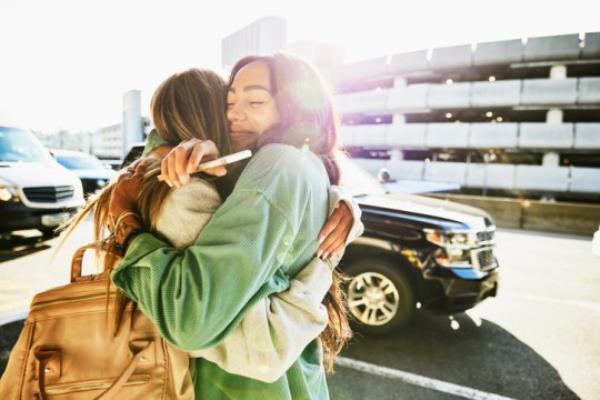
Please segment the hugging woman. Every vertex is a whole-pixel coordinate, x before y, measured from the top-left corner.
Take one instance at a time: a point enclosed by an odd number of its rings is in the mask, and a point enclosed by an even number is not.
[[[243,371],[228,371],[224,361],[231,352],[224,351],[214,356],[191,358],[190,367],[197,399],[327,399],[328,394],[323,357],[323,347],[333,358],[350,336],[338,277],[336,273],[323,302],[325,309],[316,305],[329,282],[317,255],[319,234],[330,213],[331,187],[339,182],[339,172],[333,152],[336,144],[336,120],[331,98],[317,73],[305,62],[290,56],[278,55],[243,59],[234,67],[227,87],[226,124],[215,138],[218,128],[207,129],[201,138],[196,131],[188,138],[181,134],[197,115],[214,116],[219,114],[218,102],[204,103],[197,109],[181,114],[182,118],[172,126],[157,124],[158,104],[153,104],[153,115],[158,134],[173,150],[159,146],[154,152],[162,161],[148,161],[131,173],[122,175],[110,193],[110,202],[103,215],[109,224],[117,218],[116,242],[127,247],[126,255],[112,271],[112,280],[156,325],[162,336],[178,348],[194,353],[225,346],[232,337],[242,342],[256,335],[262,323],[249,322],[257,305],[267,316],[257,317],[271,327],[265,333],[274,332],[271,340],[261,339],[261,343],[285,355],[278,359],[290,360],[280,374],[264,380],[242,375]],[[169,200],[193,208],[192,193],[182,193],[192,184],[205,186],[198,194],[206,201],[211,183],[221,196],[214,203],[208,223],[196,224],[197,236],[189,235],[178,244],[173,238],[187,230],[190,219],[175,219],[178,209],[173,204],[167,214]],[[188,175],[204,159],[247,148],[255,150],[251,161],[230,167],[226,175],[211,182],[198,183]],[[299,340],[285,332],[286,327],[319,324],[324,331],[313,338]],[[160,175],[164,178],[159,189],[168,193],[161,203],[155,190],[145,196],[144,184]],[[343,248],[350,225],[341,225],[343,240],[335,239],[326,250]],[[173,96],[166,103],[175,108],[191,103],[185,97]],[[353,232],[360,232],[359,214],[355,213]],[[280,324],[281,330],[272,329],[282,318],[292,322]],[[294,293],[294,289],[303,285],[309,289]],[[279,317],[271,318],[267,313],[279,311]],[[272,304],[292,303],[287,309]],[[321,317],[326,308],[327,322]]]

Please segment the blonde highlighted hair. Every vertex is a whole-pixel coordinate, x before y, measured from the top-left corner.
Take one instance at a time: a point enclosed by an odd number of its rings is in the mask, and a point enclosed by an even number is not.
[[[228,154],[230,150],[225,104],[226,83],[216,73],[206,70],[191,69],[172,76],[162,83],[154,93],[151,103],[152,118],[157,132],[164,141],[173,146],[185,140],[196,138],[204,140],[213,140],[221,154]],[[329,360],[324,360],[325,368],[328,372],[333,371],[333,358],[347,342],[351,335],[347,317],[347,310],[340,284],[343,278],[339,271],[334,271],[334,282],[323,302],[327,308],[329,316],[328,326],[320,336],[324,347],[329,353]],[[171,189],[167,184],[157,180],[161,170],[161,157],[150,157],[136,162],[145,162],[145,170],[135,212],[141,216],[144,231],[156,234],[156,221],[166,197]],[[114,184],[110,184],[90,200],[82,211],[78,213],[70,223],[64,242],[86,216],[93,213],[94,223],[94,237],[96,241],[105,240],[109,247],[115,245],[108,233],[109,212],[108,207]],[[320,147],[318,152],[333,178],[331,182],[336,183],[338,178],[337,166],[331,157],[331,151],[335,142],[335,132],[328,129],[326,138],[315,141]],[[116,335],[120,326],[123,312],[130,300],[117,290],[116,305],[116,313],[114,334]],[[106,273],[110,273],[118,260],[111,252],[106,252],[103,259],[98,258]],[[241,172],[239,164],[225,176],[222,185],[232,187],[236,177]],[[327,116],[334,112],[328,109]],[[292,59],[291,64],[298,66]]]
[[[182,141],[194,138],[213,141],[222,154],[229,153],[229,145],[224,97],[225,81],[217,74],[209,70],[190,69],[171,76],[160,85],[154,93],[151,102],[151,112],[154,125],[159,136],[170,145],[176,145]],[[145,170],[138,199],[136,212],[140,215],[144,231],[156,234],[156,222],[164,201],[171,189],[167,184],[156,179],[161,172],[161,157],[149,156],[142,160],[135,161],[129,168],[135,168],[137,163],[144,161]],[[115,249],[116,245],[109,233],[109,202],[115,183],[111,183],[90,199],[86,205],[68,224],[68,228],[61,245],[67,240],[75,229],[88,215],[93,214],[94,238],[95,242],[104,241],[106,249]],[[117,334],[125,308],[130,301],[118,290],[115,301],[116,315],[113,334]],[[113,251],[105,251],[103,258],[97,251],[97,260],[104,272],[110,273],[118,260]],[[107,290],[111,289],[109,280]]]

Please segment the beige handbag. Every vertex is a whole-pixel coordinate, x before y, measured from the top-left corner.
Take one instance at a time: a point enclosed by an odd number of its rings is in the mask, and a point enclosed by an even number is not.
[[[33,299],[28,316],[18,340],[11,352],[7,367],[0,381],[0,400],[58,399],[81,400],[98,399],[194,399],[194,390],[189,371],[189,359],[188,354],[175,348],[162,339],[152,322],[131,304],[125,310],[117,336],[113,334],[115,287],[111,286],[106,314],[108,273],[81,277],[81,264],[85,250],[98,247],[94,244],[80,248],[74,255],[71,270],[71,283],[37,294]]]

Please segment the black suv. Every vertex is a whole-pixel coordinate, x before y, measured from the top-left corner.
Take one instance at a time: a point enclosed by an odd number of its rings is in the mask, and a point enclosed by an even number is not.
[[[498,282],[498,263],[494,254],[494,241],[495,226],[490,216],[480,209],[423,196],[399,193],[389,193],[379,181],[360,168],[350,159],[341,156],[339,160],[342,173],[342,186],[352,194],[360,204],[365,231],[361,237],[349,245],[341,262],[341,269],[351,278],[346,287],[349,308],[355,329],[368,334],[377,335],[390,333],[409,322],[417,307],[449,313],[458,312],[471,308],[486,298],[496,295]],[[132,147],[121,166],[126,166],[141,155],[143,144]]]
[[[360,204],[365,231],[361,237],[348,246],[341,264],[342,270],[352,278],[347,286],[348,304],[355,328],[365,333],[377,335],[390,333],[409,321],[418,307],[448,313],[459,312],[471,308],[486,298],[496,295],[498,283],[498,263],[494,253],[495,239],[495,226],[491,217],[481,209],[418,195],[399,193],[389,193],[379,181],[354,164],[352,160],[342,158],[340,162],[345,186],[354,196]]]

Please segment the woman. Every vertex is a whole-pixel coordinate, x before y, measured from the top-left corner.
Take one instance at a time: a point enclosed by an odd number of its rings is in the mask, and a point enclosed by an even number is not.
[[[321,303],[331,284],[332,272],[329,265],[315,257],[290,283],[289,289],[265,298],[253,305],[239,325],[219,345],[189,353],[193,357],[202,357],[214,363],[228,372],[268,382],[274,381],[284,373],[307,345],[325,329],[328,319],[327,312]],[[154,94],[151,103],[151,115],[161,143],[178,143],[191,137],[212,141],[223,147],[226,140],[223,94],[225,83],[215,72],[192,69],[174,75],[161,84]],[[153,158],[140,160],[148,166],[139,194],[137,207],[144,229],[166,239],[177,248],[188,247],[193,241],[222,202],[213,182],[196,177],[182,188],[171,189],[156,179],[160,169],[160,161],[164,148],[154,149]],[[103,190],[96,200],[91,202],[77,218],[79,222],[94,208],[96,240],[101,239],[101,230],[107,223],[106,212],[107,202],[114,188],[112,184]],[[103,266],[110,271],[115,260],[106,259]],[[123,310],[125,305],[123,297],[117,296],[118,309]],[[117,315],[117,328],[121,317],[120,311]],[[332,200],[336,200],[338,196],[334,190]]]
[[[251,147],[257,152],[239,176],[232,192],[191,246],[179,251],[153,235],[136,232],[141,225],[139,217],[132,213],[141,179],[139,175],[119,178],[109,210],[114,215],[127,215],[116,229],[117,240],[128,247],[124,259],[111,275],[114,283],[139,305],[156,324],[163,336],[181,348],[190,350],[209,347],[218,343],[234,329],[252,305],[269,295],[287,289],[290,278],[298,273],[316,253],[318,246],[316,238],[328,215],[328,188],[339,181],[339,171],[333,155],[336,139],[336,126],[332,101],[317,73],[303,61],[289,56],[277,55],[270,57],[254,57],[241,60],[232,71],[228,94],[228,121],[234,150]],[[210,399],[287,399],[298,398],[319,399],[328,398],[320,340],[313,340],[281,378],[271,384],[230,374],[208,361],[197,358],[193,372],[197,398]],[[205,155],[218,156],[216,145],[205,142],[188,141],[173,149],[162,163],[162,174],[166,181],[177,186],[188,182],[189,176]],[[348,338],[346,316],[337,279],[328,295],[329,325],[321,337],[332,358]]]

